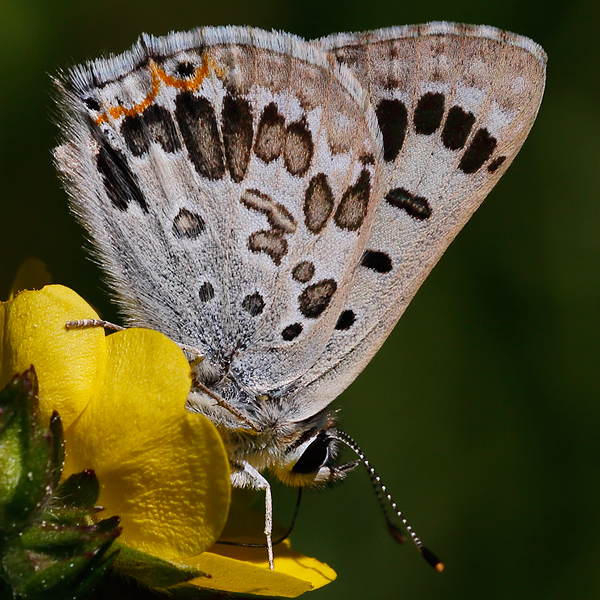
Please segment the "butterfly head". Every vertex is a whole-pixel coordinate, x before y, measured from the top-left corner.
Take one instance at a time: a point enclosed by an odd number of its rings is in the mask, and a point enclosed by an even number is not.
[[[338,459],[340,444],[336,436],[337,431],[334,426],[334,418],[329,412],[315,424],[312,418],[310,423],[299,423],[300,435],[284,449],[282,458],[273,470],[277,477],[289,486],[320,486],[341,481],[350,471],[356,467],[359,461],[353,461],[339,464]]]

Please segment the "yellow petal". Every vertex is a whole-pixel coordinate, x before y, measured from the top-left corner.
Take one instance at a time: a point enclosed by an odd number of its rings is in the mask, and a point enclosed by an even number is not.
[[[286,540],[275,548],[275,571],[269,571],[266,549],[246,548],[218,545],[196,557],[184,560],[186,564],[195,566],[210,575],[210,579],[200,578],[189,582],[200,587],[230,592],[269,596],[296,597],[307,591],[315,590],[335,580],[337,574],[329,566],[312,558],[301,555],[290,548]]]
[[[211,422],[201,415],[188,413],[184,407],[191,384],[189,365],[181,350],[169,339],[154,330],[130,329],[107,336],[108,358],[104,384],[81,417],[65,435],[68,446],[78,449],[70,464],[71,469],[94,468],[101,484],[99,504],[105,507],[107,514],[119,514],[124,529],[120,540],[136,549],[170,560],[197,554],[213,544],[220,534],[226,521],[230,499],[229,464],[221,438]]]
[[[23,291],[7,302],[0,304],[0,332],[2,336],[0,347],[0,390],[16,374],[27,370],[33,363],[39,380],[41,402],[40,406],[43,422],[47,422],[54,408],[59,412],[65,428],[85,409],[102,377],[106,362],[106,347],[104,330],[100,328],[66,331],[65,324],[68,320],[93,319],[99,317],[88,304],[71,289],[58,285],[50,285],[39,291]]]
[[[197,586],[235,593],[242,593],[271,596],[295,597],[305,592],[322,587],[336,578],[336,574],[328,565],[293,551],[287,540],[275,547],[275,569],[272,573],[269,568],[266,548],[249,548],[217,544],[201,555],[185,560],[185,563],[196,567],[210,575],[211,579],[201,578],[191,581]],[[257,510],[251,506],[258,496],[255,491],[234,489],[229,518],[221,539],[238,542],[255,543],[264,543],[262,532],[264,525],[264,511]],[[284,531],[280,530],[274,533],[274,539],[278,538]]]
[[[45,286],[52,283],[52,277],[44,262],[35,257],[29,257],[22,262],[18,270],[10,292],[9,299],[13,299],[18,293],[24,290],[39,290]]]

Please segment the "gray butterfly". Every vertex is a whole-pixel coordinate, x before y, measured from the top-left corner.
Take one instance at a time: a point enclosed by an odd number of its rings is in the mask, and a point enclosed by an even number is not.
[[[265,489],[267,510],[265,530],[271,566],[271,497],[265,469],[294,487],[341,479],[356,463],[336,463],[340,443],[351,447],[379,480],[353,439],[337,429],[329,404],[353,381],[377,351],[436,262],[515,157],[534,122],[544,90],[546,55],[529,39],[488,27],[433,23],[356,34],[339,34],[309,42],[285,33],[271,33],[247,27],[204,28],[159,38],[143,35],[129,52],[72,69],[60,79],[65,141],[54,154],[70,195],[74,212],[86,228],[129,325],[154,328],[169,336],[187,352],[196,378],[186,408],[207,415],[219,429],[230,455],[233,486]],[[438,563],[409,528],[415,542],[432,565]],[[384,487],[384,493],[404,521]]]

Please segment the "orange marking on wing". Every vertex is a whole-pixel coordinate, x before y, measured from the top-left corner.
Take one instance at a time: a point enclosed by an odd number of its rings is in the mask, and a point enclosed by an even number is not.
[[[224,77],[224,70],[218,67],[213,59],[205,53],[202,58],[202,65],[197,69],[192,79],[182,79],[169,75],[150,58],[148,65],[150,70],[152,86],[150,93],[140,102],[135,104],[129,108],[122,105],[112,106],[105,112],[99,115],[95,120],[98,125],[108,121],[109,117],[116,120],[123,116],[135,116],[143,113],[154,101],[160,90],[161,81],[167,86],[187,91],[193,91],[199,88],[211,69],[220,77]]]
[[[216,65],[212,59],[208,57],[205,52],[202,59],[202,65],[197,69],[193,78],[189,79],[182,79],[166,74],[164,70],[153,63],[156,75],[168,86],[188,91],[197,89],[202,83],[204,79],[208,74],[211,68],[215,69]]]

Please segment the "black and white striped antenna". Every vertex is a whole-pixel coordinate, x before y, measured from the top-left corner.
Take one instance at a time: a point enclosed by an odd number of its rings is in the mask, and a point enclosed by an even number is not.
[[[328,437],[335,439],[341,442],[355,453],[367,469],[369,473],[374,489],[385,519],[388,530],[394,539],[399,543],[403,543],[406,539],[390,518],[384,498],[385,498],[403,524],[423,558],[438,572],[443,571],[444,565],[437,556],[426,547],[415,533],[377,473],[358,445],[348,434],[336,429],[328,431]]]

